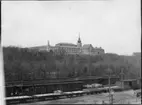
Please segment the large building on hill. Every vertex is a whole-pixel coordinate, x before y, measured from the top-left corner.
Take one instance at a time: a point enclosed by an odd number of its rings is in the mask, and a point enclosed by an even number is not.
[[[133,56],[136,56],[141,57],[141,52],[135,52],[134,51]]]
[[[63,51],[67,54],[79,54],[94,55],[102,54],[106,53],[103,51],[105,50],[100,47],[99,48],[97,47],[94,48],[92,45],[93,44],[84,44],[83,46],[80,38],[79,36],[77,43],[78,44],[66,43],[58,43],[54,46],[51,46],[48,40],[48,44],[45,46],[32,47],[32,49],[36,49],[41,51],[42,50],[51,51],[55,53],[58,53],[59,51]]]

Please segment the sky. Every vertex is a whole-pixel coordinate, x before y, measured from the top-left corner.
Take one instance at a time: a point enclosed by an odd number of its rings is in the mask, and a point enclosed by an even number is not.
[[[65,42],[72,43],[76,44],[80,32],[82,44],[91,44],[95,47],[101,47],[108,53],[116,53],[122,55],[130,55],[134,52],[141,52],[141,35],[140,0],[97,0],[89,1],[85,1],[2,1],[1,16],[2,14],[2,46],[10,46],[31,47],[36,46],[47,45],[48,40],[50,41],[50,45],[54,45],[61,42]]]

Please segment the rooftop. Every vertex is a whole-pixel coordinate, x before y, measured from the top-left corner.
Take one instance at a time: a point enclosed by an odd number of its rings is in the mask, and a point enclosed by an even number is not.
[[[142,79],[140,78],[136,79],[126,79],[122,81],[134,81]]]
[[[59,43],[55,45],[58,46],[72,46],[77,47],[77,45],[70,43]]]
[[[84,43],[83,48],[87,48],[94,47],[90,44],[85,44]]]
[[[44,45],[45,46],[42,46],[30,47],[30,49],[44,49],[48,47]]]

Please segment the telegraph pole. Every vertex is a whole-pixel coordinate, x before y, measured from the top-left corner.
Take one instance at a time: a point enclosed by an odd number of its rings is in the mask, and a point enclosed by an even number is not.
[[[108,67],[109,75],[109,79],[108,77],[109,81],[108,79],[109,87],[109,103],[111,103],[111,99],[110,88],[110,79],[111,75],[110,70]]]
[[[111,89],[111,79],[112,73],[111,75],[111,70],[112,69],[108,68],[108,74],[109,72],[108,78],[109,90],[109,103],[112,104],[113,104],[113,95],[114,93]]]
[[[124,86],[123,80],[124,78],[123,79],[124,75],[123,68],[122,67],[120,75],[121,77],[121,87],[123,90]]]
[[[90,66],[91,60],[90,62],[91,54],[91,47],[90,45],[89,52],[89,67],[88,65],[89,77],[91,75]]]
[[[110,86],[111,82],[110,84],[111,74],[111,70],[108,66],[107,72],[110,73],[106,76],[108,76],[108,80],[109,90],[109,103],[111,103],[111,97],[110,90]]]

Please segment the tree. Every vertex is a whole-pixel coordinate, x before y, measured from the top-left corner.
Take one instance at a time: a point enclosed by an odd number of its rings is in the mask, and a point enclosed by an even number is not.
[[[19,80],[19,81],[24,80],[31,80],[27,78],[29,77],[29,75],[33,76],[30,78],[35,79],[42,78],[46,79],[50,77],[49,73],[54,72],[59,72],[59,75],[56,77],[72,77],[79,76],[83,75],[86,76],[89,74],[97,76],[102,76],[106,74],[106,73],[105,69],[108,68],[108,64],[110,68],[111,70],[112,68],[112,74],[119,75],[120,71],[123,66],[124,70],[124,73],[126,78],[135,78],[140,77],[141,69],[141,64],[140,66],[141,58],[142,57],[126,56],[122,56],[115,54],[108,54],[93,56],[90,57],[90,61],[89,72],[87,67],[88,65],[88,55],[66,55],[66,54],[65,50],[60,48],[57,54],[54,55],[52,52],[41,51],[28,49],[28,48],[9,47],[5,47],[3,48],[4,62],[4,67],[5,79],[6,81],[10,81]]]

